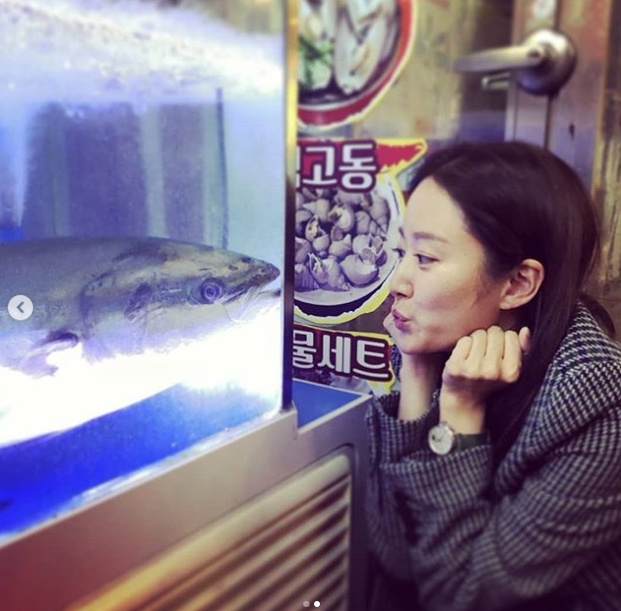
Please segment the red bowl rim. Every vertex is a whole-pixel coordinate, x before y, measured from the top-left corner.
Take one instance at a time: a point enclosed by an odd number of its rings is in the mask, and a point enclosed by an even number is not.
[[[401,72],[406,62],[412,48],[415,28],[414,17],[415,17],[414,0],[397,0],[401,17],[401,33],[396,50],[388,67],[379,78],[368,88],[355,97],[340,102],[336,101],[319,104],[298,104],[298,119],[303,126],[330,128],[353,122],[371,109],[383,96]]]

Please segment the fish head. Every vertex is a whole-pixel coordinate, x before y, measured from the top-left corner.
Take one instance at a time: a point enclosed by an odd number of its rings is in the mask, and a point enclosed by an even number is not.
[[[170,261],[170,272],[172,279],[181,274],[185,279],[185,292],[189,304],[200,305],[222,304],[230,309],[235,304],[246,302],[279,276],[279,271],[274,265],[248,256],[224,250],[213,249],[210,253],[195,253],[188,259]]]
[[[161,350],[172,343],[190,341],[197,335],[239,320],[260,291],[279,276],[279,269],[270,263],[239,253],[204,245],[152,238],[135,242],[116,256],[106,271],[86,286],[81,297],[81,309],[91,349],[112,354],[123,352],[135,353],[149,348]]]

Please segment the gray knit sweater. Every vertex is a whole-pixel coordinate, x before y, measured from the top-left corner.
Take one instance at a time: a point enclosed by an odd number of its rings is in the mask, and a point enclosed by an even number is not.
[[[429,411],[414,422],[395,419],[398,394],[373,403],[367,415],[371,464],[367,503],[367,515],[371,549],[381,566],[392,576],[416,583],[422,609],[447,611],[534,608],[535,601],[545,602],[545,608],[569,610],[621,609],[621,347],[604,336],[586,308],[579,306],[563,341],[553,359],[517,439],[497,469],[493,466],[491,445],[484,445],[438,457],[427,448],[427,432],[438,420],[437,393]]]

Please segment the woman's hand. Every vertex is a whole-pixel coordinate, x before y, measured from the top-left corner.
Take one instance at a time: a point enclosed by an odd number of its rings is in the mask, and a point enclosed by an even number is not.
[[[440,403],[441,419],[447,422],[459,433],[480,433],[483,429],[486,399],[491,393],[518,380],[521,372],[523,356],[528,350],[530,337],[530,330],[524,326],[518,334],[514,331],[503,331],[498,325],[485,330],[478,330],[459,340],[446,363],[442,375],[442,384],[440,394]]]

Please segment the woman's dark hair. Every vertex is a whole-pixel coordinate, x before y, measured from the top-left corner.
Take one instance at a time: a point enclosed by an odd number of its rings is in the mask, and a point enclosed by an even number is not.
[[[431,177],[463,211],[469,231],[483,246],[486,253],[486,270],[490,278],[497,279],[508,273],[525,258],[537,259],[544,267],[545,277],[538,293],[530,303],[519,309],[520,326],[527,325],[532,333],[530,358],[525,360],[520,380],[497,396],[488,409],[488,422],[499,451],[502,456],[514,439],[545,374],[547,368],[565,333],[588,276],[596,262],[599,252],[599,236],[597,219],[590,195],[573,169],[563,161],[545,149],[522,142],[499,142],[495,143],[461,143],[443,148],[426,158],[414,179],[413,190],[424,178]],[[611,335],[615,333],[612,322],[600,305],[599,319],[602,315]],[[590,300],[586,303],[592,308],[597,303]],[[497,410],[493,406],[502,402]]]

